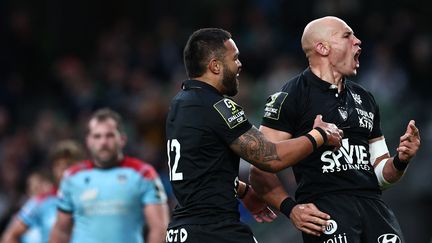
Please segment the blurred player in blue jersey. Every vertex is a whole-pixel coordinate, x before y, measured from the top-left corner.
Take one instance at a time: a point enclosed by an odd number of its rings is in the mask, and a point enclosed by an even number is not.
[[[21,209],[6,230],[2,238],[2,243],[13,243],[17,242],[26,243],[44,243],[48,242],[49,235],[55,221],[57,204],[56,192],[58,183],[60,182],[63,172],[73,163],[83,159],[84,155],[84,151],[79,144],[71,140],[66,140],[60,142],[53,147],[49,157],[52,162],[52,174],[42,172],[38,173],[33,173],[29,180],[29,193],[34,195]],[[51,177],[55,178],[53,182],[52,181]]]
[[[66,242],[81,243],[95,242],[110,243],[139,243],[144,242],[143,235],[143,225],[147,225],[146,243],[159,243],[164,242],[169,216],[165,193],[157,173],[152,166],[132,157],[124,156],[123,151],[127,140],[120,115],[109,109],[102,109],[95,112],[91,117],[88,123],[88,129],[86,141],[91,158],[68,169],[62,180],[58,195],[59,199],[57,219],[50,237],[50,243],[62,243]]]

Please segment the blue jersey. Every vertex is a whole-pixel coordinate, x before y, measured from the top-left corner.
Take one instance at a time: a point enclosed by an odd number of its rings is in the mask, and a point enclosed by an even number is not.
[[[72,167],[66,171],[60,186],[58,207],[61,211],[72,214],[74,223],[71,239],[71,243],[88,243],[92,242],[115,243],[139,243],[143,242],[142,232],[145,221],[143,211],[144,206],[150,204],[160,204],[166,202],[166,196],[158,175],[152,166],[134,158],[125,157],[118,166],[107,169],[96,168],[91,161],[85,161]]]
[[[54,224],[56,217],[56,211],[57,199],[55,195],[55,190],[53,192],[36,196],[27,201],[23,207],[22,207],[17,216],[29,229],[26,233],[22,238],[21,242],[48,242],[50,232]]]

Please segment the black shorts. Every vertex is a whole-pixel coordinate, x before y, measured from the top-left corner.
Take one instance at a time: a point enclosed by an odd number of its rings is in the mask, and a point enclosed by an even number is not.
[[[248,226],[240,222],[224,221],[219,223],[200,225],[183,225],[175,227],[169,227],[167,231],[166,239],[166,243],[257,243],[254,237],[252,232]]]
[[[313,236],[303,233],[304,243],[382,243],[404,243],[402,232],[399,224],[394,214],[382,200],[346,195],[331,195],[318,198],[313,203],[322,211],[331,216],[331,225],[328,226],[325,233],[322,233],[320,237]]]

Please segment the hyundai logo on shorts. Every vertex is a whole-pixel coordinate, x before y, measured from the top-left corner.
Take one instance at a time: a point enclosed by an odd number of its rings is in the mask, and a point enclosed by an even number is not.
[[[401,241],[398,235],[390,233],[386,233],[388,234],[384,234],[378,237],[378,242],[381,243],[401,243]]]

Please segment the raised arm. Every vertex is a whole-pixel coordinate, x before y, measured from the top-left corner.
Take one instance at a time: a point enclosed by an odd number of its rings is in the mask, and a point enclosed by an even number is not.
[[[397,149],[397,154],[391,158],[385,140],[383,136],[377,138],[369,141],[369,145],[370,159],[374,166],[376,175],[381,188],[384,189],[400,180],[404,173],[410,161],[416,154],[420,146],[421,142],[419,131],[415,125],[415,121],[411,120],[407,126],[406,132],[401,136],[399,145]]]

